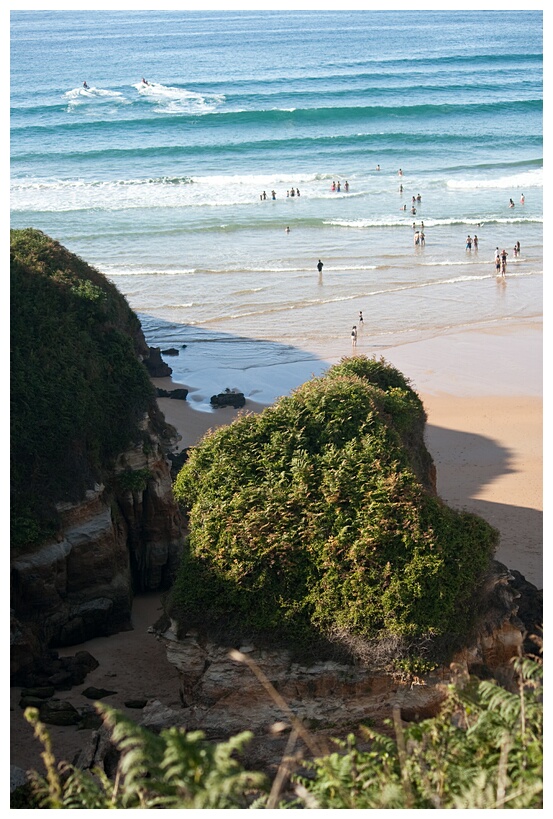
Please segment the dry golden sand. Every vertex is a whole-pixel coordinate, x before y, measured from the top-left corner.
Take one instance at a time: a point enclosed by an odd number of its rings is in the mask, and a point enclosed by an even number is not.
[[[436,463],[439,495],[452,506],[480,514],[501,532],[497,558],[511,569],[517,569],[535,586],[542,587],[542,463],[541,326],[527,325],[486,333],[458,334],[442,339],[385,351],[382,355],[411,378],[424,403],[428,416],[426,443]],[[57,695],[81,707],[88,702],[80,693],[88,686],[102,687],[119,692],[105,700],[137,720],[141,712],[124,708],[124,700],[147,696],[159,699],[165,705],[179,709],[177,672],[167,663],[163,646],[148,629],[162,611],[158,594],[137,598],[133,608],[133,631],[94,640],[61,652],[72,655],[82,647],[94,654],[101,666],[89,675],[83,685]],[[181,433],[180,448],[194,445],[208,429],[230,423],[241,411],[226,408],[211,412],[194,411],[188,402],[165,398],[158,401],[168,421]],[[42,770],[39,747],[18,706],[19,689],[11,689],[11,764]],[[49,727],[57,757],[71,760],[75,752],[88,744],[91,732],[53,726]],[[153,382],[167,390],[174,387],[170,379],[158,379]],[[247,411],[260,411],[264,407],[247,402]],[[372,350],[357,349],[356,353],[373,354]],[[508,356],[498,355],[500,350],[508,350]]]

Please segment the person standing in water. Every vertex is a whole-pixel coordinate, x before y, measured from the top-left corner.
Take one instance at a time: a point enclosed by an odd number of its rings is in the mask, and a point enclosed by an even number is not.
[[[354,324],[351,333],[351,338],[352,346],[355,347],[357,343],[357,328]]]
[[[363,314],[361,310],[359,313],[359,320],[358,318],[359,327],[362,328],[364,323]]]
[[[507,255],[508,255],[505,249],[503,249],[501,253],[501,275],[504,277],[506,273]]]
[[[319,274],[321,274],[324,266],[321,260],[319,259],[317,266],[317,267]]]

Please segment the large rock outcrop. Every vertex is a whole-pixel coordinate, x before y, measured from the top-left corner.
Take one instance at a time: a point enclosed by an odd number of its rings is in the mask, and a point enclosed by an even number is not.
[[[161,366],[160,356],[147,345],[139,321],[120,292],[101,273],[38,230],[11,231],[11,454],[12,458],[11,545],[12,675],[27,667],[50,648],[72,645],[130,627],[132,597],[137,592],[168,588],[173,578],[183,541],[184,523],[172,495],[170,465],[167,455],[178,437],[175,429],[167,424],[158,407],[147,365]]]
[[[275,722],[286,716],[252,671],[252,662],[285,701],[297,717],[313,728],[340,727],[341,731],[364,722],[381,726],[391,715],[394,707],[399,707],[403,718],[410,720],[435,715],[445,696],[443,685],[451,680],[451,666],[439,667],[427,674],[403,674],[391,671],[390,655],[379,663],[379,649],[367,643],[366,660],[349,663],[326,659],[305,663],[286,650],[256,646],[255,641],[235,647],[219,644],[194,628],[180,635],[177,624],[173,621],[161,636],[166,645],[168,661],[179,670],[182,702],[186,711],[185,722],[188,730],[203,729],[209,736],[218,737],[247,729],[263,733]],[[495,561],[480,591],[478,602],[480,612],[474,632],[451,660],[455,672],[473,673],[496,678],[507,685],[512,677],[511,659],[520,654],[526,628],[518,616],[520,595],[507,568]],[[236,647],[243,658],[236,657]]]
[[[12,675],[31,663],[45,647],[74,645],[97,636],[111,634],[129,628],[132,602],[135,593],[166,588],[170,585],[177,567],[184,535],[184,524],[172,495],[170,469],[163,444],[149,427],[149,419],[144,420],[144,429],[149,431],[150,446],[146,455],[143,447],[136,447],[120,454],[112,474],[106,476],[105,482],[88,491],[81,502],[58,504],[61,524],[57,537],[13,558],[11,566],[12,644]]]

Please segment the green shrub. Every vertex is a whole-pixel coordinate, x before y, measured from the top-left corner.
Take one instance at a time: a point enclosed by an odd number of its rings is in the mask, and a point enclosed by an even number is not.
[[[190,522],[190,536],[170,604],[173,616],[184,626],[224,624],[227,632],[269,634],[308,645],[319,639],[349,644],[353,638],[373,639],[391,635],[413,638],[462,634],[471,621],[470,599],[489,564],[498,534],[479,517],[451,510],[431,492],[428,474],[432,462],[423,443],[424,411],[422,404],[398,371],[382,362],[356,357],[331,368],[325,376],[310,381],[260,414],[242,417],[229,426],[209,434],[192,452],[175,483],[175,494]]]
[[[117,476],[117,483],[120,488],[127,491],[136,492],[143,492],[152,476],[152,471],[146,468],[138,470],[126,470],[118,475]]]
[[[28,708],[25,713],[27,720],[35,726],[35,734],[46,748],[43,756],[47,773],[47,779],[33,773],[33,797],[36,805],[43,809],[234,809],[245,808],[266,789],[266,778],[261,773],[246,771],[235,758],[253,735],[246,731],[226,741],[215,744],[205,741],[202,732],[187,732],[183,729],[172,728],[161,731],[159,736],[135,724],[123,714],[101,703],[96,703],[97,709],[112,732],[113,741],[122,755],[115,783],[111,781],[101,769],[94,770],[95,777],[65,762],[56,763],[48,733],[38,719],[38,709]]]

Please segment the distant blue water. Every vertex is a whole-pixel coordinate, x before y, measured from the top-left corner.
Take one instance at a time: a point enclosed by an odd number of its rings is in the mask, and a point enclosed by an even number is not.
[[[288,360],[298,360],[298,348],[347,354],[351,327],[362,309],[367,353],[412,336],[436,335],[454,328],[542,316],[543,47],[541,11],[11,11],[11,226],[40,228],[105,273],[126,296],[139,315],[150,345],[214,344],[242,366],[261,366],[276,355],[269,342],[279,341]],[[509,251],[507,277],[497,282],[493,260],[496,245]],[[425,246],[414,244],[413,233],[424,222]],[[479,236],[479,250],[464,248],[467,234]],[[258,344],[232,346],[234,336],[258,340]],[[192,378],[180,362],[170,361],[178,376]],[[521,242],[521,256],[513,257],[514,242]],[[325,264],[320,278],[315,267],[319,257]]]

